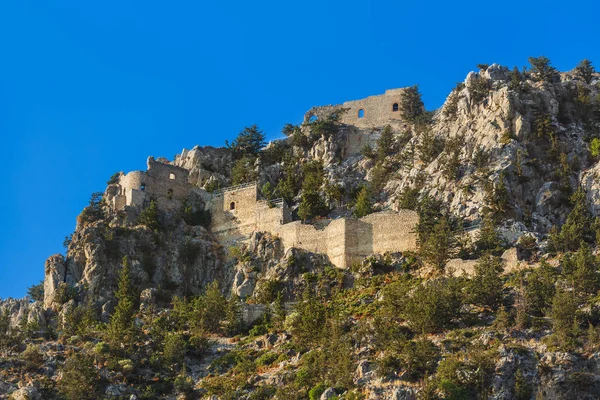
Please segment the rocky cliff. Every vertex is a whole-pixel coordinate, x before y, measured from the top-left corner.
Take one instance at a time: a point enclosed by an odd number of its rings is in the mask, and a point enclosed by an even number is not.
[[[394,92],[393,119],[369,123],[369,113],[356,125],[343,106],[318,107],[318,115],[307,114],[303,125],[283,127],[287,138],[265,145],[257,127],[248,128],[227,148],[197,147],[184,151],[173,160],[151,159],[153,168],[167,167],[188,174],[176,193],[155,182],[156,193],[141,180],[135,188],[126,186],[123,173],[112,177],[104,194],[95,194],[77,220],[77,228],[66,242],[66,254],[53,255],[46,261],[43,300],[0,300],[0,398],[150,398],[263,399],[269,398],[422,399],[490,398],[494,399],[569,398],[599,398],[600,362],[600,262],[597,256],[600,208],[600,76],[589,66],[560,74],[542,59],[535,59],[529,71],[482,65],[451,92],[440,109],[426,113],[415,87]],[[310,224],[322,218],[357,217],[379,210],[411,208],[419,212],[419,252],[370,255],[347,270],[332,268],[326,255],[282,247],[281,238],[269,232],[254,232],[249,239],[225,249],[211,232],[204,201],[217,188],[257,180],[264,200],[283,198],[296,218]],[[555,242],[574,237],[582,242],[561,247]],[[468,264],[467,275],[450,270]],[[445,254],[430,254],[446,246]]]

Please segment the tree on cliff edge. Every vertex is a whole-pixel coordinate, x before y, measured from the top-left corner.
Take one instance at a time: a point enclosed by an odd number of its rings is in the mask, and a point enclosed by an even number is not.
[[[239,159],[246,156],[250,156],[254,157],[258,155],[261,149],[266,145],[264,133],[255,125],[248,127],[246,127],[240,132],[235,140],[230,144],[226,139],[225,146],[232,150],[235,159]]]
[[[402,112],[402,116],[409,122],[416,122],[418,119],[425,111],[424,104],[421,98],[421,94],[419,91],[418,84],[410,87],[405,88],[401,98],[400,107],[400,111]]]

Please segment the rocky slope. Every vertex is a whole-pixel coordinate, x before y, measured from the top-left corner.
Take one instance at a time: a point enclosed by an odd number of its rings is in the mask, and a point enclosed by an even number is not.
[[[0,300],[0,398],[28,399],[45,398],[235,398],[458,399],[598,398],[600,394],[600,327],[597,240],[587,231],[587,244],[571,254],[548,254],[547,234],[567,221],[574,208],[568,198],[581,187],[590,210],[583,220],[589,231],[600,212],[599,156],[600,118],[600,75],[576,70],[560,74],[549,67],[517,72],[495,64],[470,73],[437,111],[366,129],[340,123],[336,116],[284,129],[287,139],[272,143],[253,157],[240,157],[234,145],[227,148],[195,147],[170,160],[158,160],[189,170],[189,184],[209,190],[258,179],[264,198],[284,197],[297,219],[312,189],[325,205],[310,218],[350,216],[358,210],[358,192],[369,185],[372,210],[415,207],[428,196],[441,201],[461,224],[477,228],[453,255],[470,258],[472,277],[452,276],[432,267],[421,253],[375,255],[345,271],[330,267],[326,256],[293,249],[284,252],[278,237],[257,231],[247,242],[228,250],[219,245],[202,219],[190,218],[189,208],[130,208],[118,213],[105,203],[118,189],[110,182],[102,200],[96,195],[80,216],[65,255],[52,255],[45,264],[44,299]],[[532,261],[514,269],[481,251],[482,223],[493,214],[493,231],[505,239],[487,250],[497,254],[518,243],[514,258]],[[347,142],[357,135],[368,135],[371,146],[358,153]],[[72,361],[90,375],[71,382]],[[497,294],[492,300],[477,291],[482,286]],[[199,193],[193,192],[188,203],[201,205]],[[129,268],[126,283],[120,272]],[[305,182],[319,182],[316,189]]]

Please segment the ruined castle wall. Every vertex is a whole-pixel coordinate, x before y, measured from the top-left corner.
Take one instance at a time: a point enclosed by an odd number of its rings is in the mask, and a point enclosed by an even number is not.
[[[188,171],[182,168],[176,166],[155,161],[153,157],[149,157],[147,162],[148,168],[146,172],[138,171],[133,171],[119,178],[119,194],[114,197],[113,206],[118,210],[126,206],[141,207],[145,206],[152,199],[156,200],[159,207],[165,209],[177,209],[181,207],[181,201],[189,196],[191,187],[188,182]]]
[[[358,219],[349,219],[346,224],[345,241],[346,241],[345,268],[350,267],[352,263],[374,253],[373,248],[373,228],[371,224]]]
[[[275,206],[269,205],[269,201],[258,201],[256,204],[256,230],[271,232],[277,229],[278,226],[286,223],[284,209],[285,203],[279,204]]]
[[[400,210],[398,213],[394,212],[384,212],[371,214],[361,218],[361,221],[369,224],[372,228],[372,253],[396,252],[409,250],[413,251],[417,249],[416,236],[414,229],[418,221],[418,214],[410,210]]]
[[[186,198],[190,191],[190,186],[188,182],[188,171],[179,167],[155,161],[151,156],[148,160],[148,169],[145,174],[145,191],[147,195],[155,197],[170,197],[176,199]]]
[[[279,226],[276,233],[280,238],[285,249],[286,250],[293,247],[298,248],[317,253],[327,254],[327,238],[325,230],[318,230],[312,225],[304,224],[300,221],[296,221]]]
[[[350,221],[346,219],[333,220],[326,228],[327,242],[327,254],[332,264],[340,268],[347,268],[347,247],[352,244],[347,243],[348,224]]]
[[[348,268],[354,262],[372,254],[382,254],[386,252],[399,252],[411,250],[416,250],[416,235],[413,231],[419,218],[415,212],[401,209],[400,213],[391,212],[375,213],[359,219],[343,219],[318,221],[321,227],[305,224],[298,221],[279,226],[276,232],[281,240],[285,250],[294,247],[317,253],[327,254],[332,264],[340,268]]]
[[[383,95],[375,96],[371,96],[364,99],[346,102],[341,106],[349,110],[343,114],[341,121],[343,123],[356,126],[360,128],[367,128],[384,126],[394,120],[401,121],[401,111],[394,111],[394,104],[400,105],[403,89],[395,89],[386,91]],[[362,109],[362,119],[359,114]]]
[[[340,109],[348,110],[342,115],[341,122],[348,125],[352,125],[361,128],[368,128],[381,127],[391,123],[403,123],[399,107],[404,89],[388,89],[384,94],[368,97],[364,99],[345,102],[340,105],[335,105],[315,107],[308,111],[305,115],[304,123],[310,122],[311,117],[323,118]],[[394,104],[399,105],[395,112]]]
[[[214,234],[221,238],[229,237],[230,239],[248,237],[255,230],[257,218],[257,186],[255,185],[249,187],[225,192],[211,196],[206,205],[211,212],[211,229]]]
[[[371,96],[360,100],[349,101],[339,105],[333,105],[313,107],[305,114],[304,123],[308,123],[315,118],[319,119],[326,118],[330,115],[343,109],[345,111],[341,116],[340,122],[350,127],[345,145],[345,154],[350,155],[359,153],[363,147],[367,145],[374,147],[383,127],[390,124],[395,131],[403,130],[406,124],[402,117],[400,109],[400,104],[404,89],[389,89],[382,95]]]

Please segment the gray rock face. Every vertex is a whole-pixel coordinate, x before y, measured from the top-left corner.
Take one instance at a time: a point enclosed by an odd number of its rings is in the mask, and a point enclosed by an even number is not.
[[[591,210],[594,216],[600,216],[600,162],[595,162],[589,169],[582,172],[580,178],[581,184],[586,193],[587,198],[591,206]]]
[[[56,290],[65,283],[76,293],[78,301],[90,301],[98,307],[103,307],[108,315],[114,305],[112,301],[119,274],[125,258],[129,264],[133,282],[140,290],[159,287],[165,288],[175,294],[183,295],[199,294],[205,285],[215,280],[220,281],[222,287],[229,287],[231,278],[222,266],[220,249],[208,231],[200,226],[189,226],[174,215],[165,214],[163,223],[167,225],[164,230],[154,232],[144,226],[138,225],[121,226],[113,221],[99,221],[78,227],[69,246],[68,256],[66,262],[61,255],[51,256],[46,263],[45,294],[45,307],[59,309],[60,305],[55,302]],[[152,301],[150,297],[144,301]]]
[[[48,258],[45,264],[44,294],[44,304],[46,308],[50,308],[55,300],[56,291],[61,283],[65,282],[66,274],[66,267],[64,257],[59,253]]]
[[[216,148],[208,146],[204,147],[196,146],[190,150],[184,150],[180,155],[176,156],[174,164],[177,166],[182,167],[190,171],[189,178],[189,183],[201,187],[210,181],[215,181],[222,187],[228,186],[228,172],[233,161],[232,155],[230,150],[226,148]]]
[[[0,300],[0,316],[8,316],[9,322],[9,327],[12,329],[19,329],[22,324],[35,324],[39,330],[40,331],[45,331],[47,325],[45,312],[43,303],[37,302],[30,302],[27,298],[21,299],[10,299]]]

